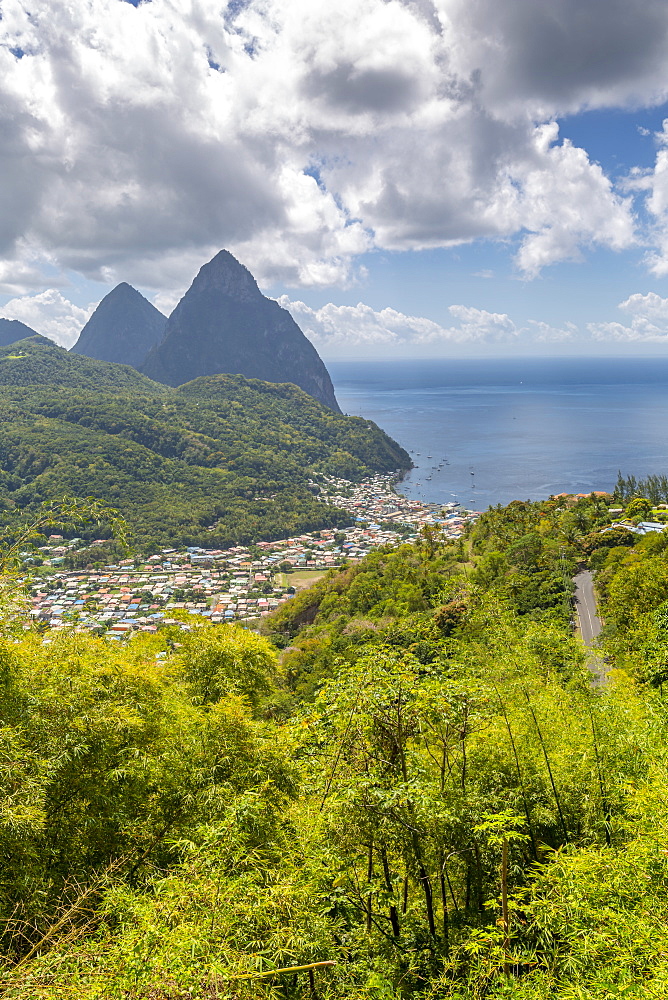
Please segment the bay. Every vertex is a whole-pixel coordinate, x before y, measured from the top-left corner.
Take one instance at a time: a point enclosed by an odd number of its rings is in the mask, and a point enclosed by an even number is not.
[[[613,489],[619,469],[626,475],[668,474],[668,358],[515,358],[468,360],[337,361],[327,363],[342,411],[372,419],[409,451],[416,466],[399,487],[404,494],[428,502],[458,501],[467,508],[480,510],[516,499],[540,499],[555,493]]]

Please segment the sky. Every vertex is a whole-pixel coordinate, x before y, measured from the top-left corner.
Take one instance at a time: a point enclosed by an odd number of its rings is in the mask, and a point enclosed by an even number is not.
[[[168,315],[204,262],[226,247],[254,273],[263,291],[287,307],[325,358],[668,354],[668,3],[658,0],[362,0],[75,0],[0,0],[0,316],[18,320],[69,348],[98,301],[121,280],[134,285]]]

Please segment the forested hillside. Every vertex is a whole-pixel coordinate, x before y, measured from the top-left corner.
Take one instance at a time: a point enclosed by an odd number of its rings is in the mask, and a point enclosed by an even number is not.
[[[662,687],[668,659],[668,535],[612,530],[605,498],[513,504],[487,512],[464,540],[449,544],[428,528],[417,544],[378,553],[301,594],[269,620],[264,638],[232,626],[196,626],[189,635],[164,633],[115,646],[83,635],[63,635],[44,646],[42,636],[6,630],[1,649],[3,738],[0,911],[5,996],[196,1000],[254,998],[479,998],[523,1000],[663,997],[668,986],[667,709]],[[583,648],[571,627],[571,577],[585,563],[595,569],[603,607],[608,684],[594,688]]]
[[[411,466],[407,453],[369,421],[335,413],[293,385],[268,384],[229,374],[202,378],[176,389],[159,385],[129,367],[69,353],[44,338],[30,338],[0,350],[0,500],[10,506],[28,507],[65,495],[94,496],[117,507],[127,519],[138,547],[190,543],[222,546],[348,523],[347,515],[318,503],[307,484],[310,476],[324,473],[358,479],[377,471],[387,472]]]

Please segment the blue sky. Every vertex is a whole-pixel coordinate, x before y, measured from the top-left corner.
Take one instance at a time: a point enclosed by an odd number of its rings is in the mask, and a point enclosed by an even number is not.
[[[18,319],[69,347],[96,303],[120,280],[130,281],[168,314],[204,262],[225,246],[254,272],[262,289],[288,308],[325,357],[460,356],[523,354],[663,354],[668,346],[668,96],[668,5],[635,0],[555,0],[548,6],[520,0],[340,0],[335,7],[315,0],[195,0],[189,5],[92,0],[77,6],[61,0],[6,0],[0,25],[0,105],[3,109],[0,156],[0,315]]]
[[[464,302],[492,312],[509,314],[520,326],[539,318],[559,328],[570,322],[585,332],[589,324],[620,320],[618,305],[637,292],[668,296],[668,278],[654,275],[646,265],[647,247],[642,245],[625,250],[583,248],[581,260],[555,264],[533,279],[520,275],[512,260],[518,239],[502,240],[480,240],[450,249],[389,253],[377,251],[360,256],[358,263],[368,271],[360,286],[332,291],[326,299],[340,305],[355,306],[360,299],[378,311],[389,305],[408,315],[424,315],[442,324],[449,323],[448,308],[455,302]],[[634,168],[651,171],[657,155],[657,137],[668,114],[668,103],[653,107],[624,110],[588,111],[558,119],[560,137],[586,150],[591,160],[599,163],[608,177],[622,182]],[[523,339],[520,344],[504,343],[482,352],[477,344],[475,353],[569,355],[666,354],[666,345],[659,341],[637,342],[594,340],[586,334],[579,338],[545,343]],[[314,310],[325,304],[321,289],[305,289],[299,297]],[[438,353],[447,356],[473,356],[469,345],[462,342]],[[268,294],[294,296],[294,289],[275,285]],[[640,199],[634,209],[650,225]],[[430,346],[420,348],[420,353],[433,354]]]

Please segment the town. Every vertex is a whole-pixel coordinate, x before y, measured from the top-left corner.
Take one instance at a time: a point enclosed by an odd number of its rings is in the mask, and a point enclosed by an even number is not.
[[[333,568],[357,563],[376,548],[414,541],[425,525],[439,526],[445,538],[459,539],[467,523],[479,517],[479,512],[461,511],[458,504],[424,504],[395,492],[396,476],[380,475],[358,485],[345,479],[325,478],[310,485],[322,502],[347,511],[355,523],[349,528],[315,531],[295,537],[220,550],[191,547],[184,550],[166,549],[145,559],[127,558],[116,564],[86,566],[78,571],[66,569],[67,558],[83,544],[81,539],[65,540],[61,535],[51,535],[45,545],[40,546],[41,566],[22,582],[30,584],[32,605],[28,613],[33,623],[47,630],[75,629],[118,639],[141,632],[155,632],[166,626],[189,630],[188,615],[199,615],[213,623],[239,621],[251,625]],[[86,544],[92,549],[105,543],[99,539]]]

